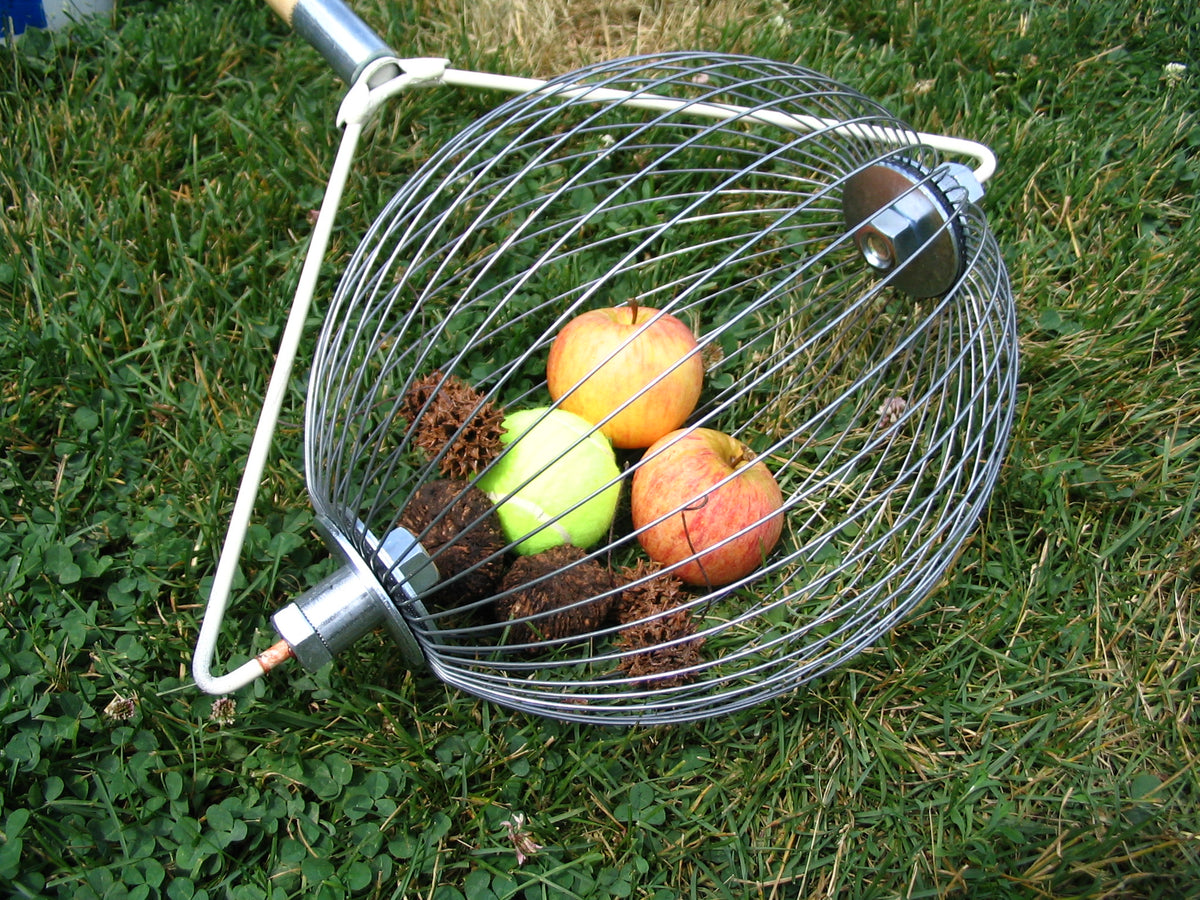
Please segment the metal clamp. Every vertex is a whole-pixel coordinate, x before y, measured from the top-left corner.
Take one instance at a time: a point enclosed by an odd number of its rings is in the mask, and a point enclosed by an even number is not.
[[[957,163],[946,163],[931,173],[910,160],[887,160],[858,171],[847,180],[843,192],[843,211],[847,227],[854,229],[854,240],[865,262],[877,271],[891,276],[894,286],[917,298],[942,296],[954,285],[966,265],[962,232],[956,207],[964,201],[973,203],[983,196],[983,187],[968,167]]]
[[[345,565],[273,615],[272,622],[279,635],[291,646],[293,654],[308,671],[320,668],[370,630],[385,624],[399,646],[405,661],[411,668],[424,665],[424,653],[405,617],[376,573],[340,530],[327,519],[318,522],[329,543],[345,560]],[[425,615],[419,596],[439,581],[436,568],[424,549],[408,531],[397,527],[380,543],[367,531],[367,540],[377,547],[376,556],[391,580],[417,615]]]

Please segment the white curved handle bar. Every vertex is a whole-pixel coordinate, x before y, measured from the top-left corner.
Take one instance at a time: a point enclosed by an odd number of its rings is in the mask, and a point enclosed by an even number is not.
[[[687,101],[666,97],[582,85],[578,88],[554,88],[552,94],[565,98],[585,97],[598,102],[621,101],[634,108],[667,111],[685,108],[688,114],[715,119],[726,119],[740,116],[748,120],[771,124],[795,132],[810,132],[826,130],[852,137],[869,139],[897,147],[924,145],[952,155],[967,157],[976,160],[975,177],[982,185],[995,172],[997,160],[991,149],[980,143],[964,139],[925,133],[910,134],[891,129],[812,116],[794,116],[769,110],[755,110],[737,105]],[[446,68],[439,80],[443,83],[458,86],[520,93],[545,91],[547,82],[542,80],[451,69]]]
[[[340,105],[337,121],[344,129],[303,266],[244,469],[197,640],[192,669],[197,686],[207,694],[229,694],[245,686],[291,655],[283,641],[224,675],[212,674],[215,649],[280,413],[340,201],[366,121],[387,100],[410,86],[436,83],[517,93],[544,91],[568,98],[585,97],[601,102],[617,100],[642,109],[669,111],[686,107],[689,114],[720,120],[740,116],[802,133],[828,129],[859,138],[866,137],[895,147],[922,144],[950,154],[972,158],[978,163],[973,175],[982,184],[996,171],[996,157],[990,149],[981,144],[963,139],[919,133],[915,135],[879,127],[806,116],[801,117],[731,105],[695,102],[587,86],[547,89],[547,81],[450,69],[444,59],[421,58],[404,60],[384,58],[375,61],[359,75]],[[386,72],[388,67],[403,73],[371,88],[375,75]]]

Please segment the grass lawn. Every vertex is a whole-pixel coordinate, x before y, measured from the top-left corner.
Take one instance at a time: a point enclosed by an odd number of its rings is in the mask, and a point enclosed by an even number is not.
[[[1010,455],[988,510],[945,585],[879,644],[803,691],[745,712],[683,727],[611,729],[517,715],[405,670],[385,637],[368,637],[316,675],[292,665],[219,702],[196,691],[188,671],[198,623],[306,241],[338,140],[333,119],[343,88],[316,55],[258,3],[119,3],[112,19],[0,44],[0,896],[22,897],[399,898],[1176,898],[1200,896],[1200,228],[1200,14],[1192,1],[833,3],[711,2],[701,17],[687,4],[586,3],[570,29],[537,28],[554,6],[463,4],[362,2],[360,12],[405,53],[449,56],[456,67],[539,76],[625,48],[703,47],[796,61],[855,86],[919,128],[987,142],[1001,161],[983,202],[1014,281],[1021,335],[1021,388]],[[327,570],[302,474],[303,360],[289,398],[224,636],[228,652],[272,642],[269,614]],[[405,95],[384,112],[349,188],[323,291],[406,173],[497,100],[490,95],[436,88]]]

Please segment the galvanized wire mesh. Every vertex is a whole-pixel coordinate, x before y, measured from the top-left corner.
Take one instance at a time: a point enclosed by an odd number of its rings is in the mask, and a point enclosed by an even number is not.
[[[769,464],[786,497],[783,541],[757,572],[729,586],[685,591],[678,604],[691,612],[702,651],[686,672],[631,677],[617,622],[560,641],[513,641],[513,623],[495,616],[496,595],[456,603],[456,575],[416,602],[392,591],[432,670],[447,683],[510,707],[586,722],[683,721],[743,708],[803,685],[878,640],[942,582],[993,489],[1010,430],[1016,382],[1016,331],[1011,291],[999,250],[979,209],[951,191],[951,227],[964,250],[964,271],[944,297],[914,300],[865,264],[842,217],[841,191],[854,174],[889,159],[931,173],[941,161],[899,120],[857,92],[797,66],[731,56],[675,54],[596,65],[551,82],[547,90],[502,103],[436,152],[391,199],[354,255],[330,304],[312,367],[305,447],[310,492],[319,516],[349,540],[387,583],[390,574],[373,541],[396,527],[417,488],[439,476],[439,458],[417,448],[403,399],[415,381],[436,372],[464,380],[505,410],[548,405],[544,366],[549,345],[563,324],[582,310],[630,301],[669,312],[693,326],[706,364],[705,391],[690,422],[737,436]],[[610,535],[588,555],[613,570],[642,558],[625,502]],[[658,112],[578,90],[582,86],[674,98],[685,104]],[[697,113],[691,105],[734,105],[745,111],[723,119]],[[624,452],[623,494],[641,453]],[[787,119],[840,123],[793,129],[777,123]]]

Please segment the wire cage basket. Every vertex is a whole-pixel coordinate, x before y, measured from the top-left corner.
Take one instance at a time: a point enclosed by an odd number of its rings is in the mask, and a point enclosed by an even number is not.
[[[351,258],[328,305],[311,364],[305,426],[307,485],[321,529],[347,565],[273,618],[290,654],[316,668],[377,624],[388,628],[410,666],[426,666],[448,684],[508,707],[568,720],[613,723],[683,722],[747,708],[811,682],[877,641],[943,582],[993,490],[1011,429],[1017,366],[1015,309],[1002,257],[979,206],[980,181],[875,102],[804,67],[734,55],[675,53],[610,61],[571,72],[496,106],[435,152],[390,199]],[[631,396],[566,440],[561,457],[548,442],[528,474],[497,489],[495,475],[517,451],[514,412],[540,425],[568,407],[581,384],[551,392],[546,373],[550,349],[569,322],[594,309],[644,310],[649,323],[678,319],[696,339],[659,380],[689,366],[702,373],[697,401],[678,428],[656,445],[608,448],[614,465],[597,476],[579,455],[619,413],[660,388],[625,371]],[[718,479],[722,488],[765,466],[778,494],[759,511],[755,495],[739,495],[749,518],[712,543],[692,545],[686,517],[719,495],[700,489],[652,522],[636,515],[635,480],[651,476],[659,446],[717,432],[742,452],[742,466]],[[514,533],[498,512],[551,470],[572,499]],[[668,516],[682,519],[687,547],[671,562],[649,556],[646,538]],[[721,551],[747,552],[753,564],[716,578]],[[594,532],[583,541],[568,520],[581,514]]]

